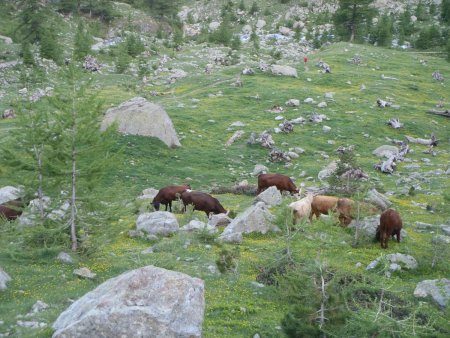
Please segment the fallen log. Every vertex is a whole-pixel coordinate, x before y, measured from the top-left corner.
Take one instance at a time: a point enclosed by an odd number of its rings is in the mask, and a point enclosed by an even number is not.
[[[442,116],[446,117],[450,117],[450,112],[449,110],[439,111],[434,110],[430,110],[426,112],[429,113]]]
[[[430,139],[414,138],[409,136],[405,136],[408,141],[408,142],[413,143],[422,144],[424,145],[437,146],[437,145],[439,141],[435,136],[433,133]]]

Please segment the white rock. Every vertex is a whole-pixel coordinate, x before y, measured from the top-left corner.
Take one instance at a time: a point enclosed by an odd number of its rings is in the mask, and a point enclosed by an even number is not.
[[[96,276],[96,274],[92,272],[87,268],[85,267],[81,267],[83,268],[75,269],[72,273],[80,277],[90,279],[94,279]]]
[[[142,230],[149,234],[167,236],[173,234],[179,230],[179,225],[175,215],[169,212],[163,211],[158,211],[150,213],[143,213],[138,216],[136,223],[137,230]]]
[[[258,201],[264,202],[265,204],[269,206],[273,206],[280,205],[282,201],[282,197],[280,192],[275,186],[271,186],[262,192],[257,196],[255,200]]]
[[[323,126],[322,130],[326,133],[330,132],[331,131],[331,127],[324,125],[326,126]]]
[[[63,263],[68,264],[72,264],[74,263],[73,259],[70,254],[69,254],[65,252],[60,252],[57,257],[57,261],[58,260]]]
[[[327,107],[327,103],[324,101],[320,102],[317,106],[320,108],[324,108]]]
[[[431,296],[438,305],[442,307],[446,307],[450,298],[450,280],[445,278],[438,280],[439,279],[431,280],[425,280],[418,283],[414,291],[414,296],[418,298],[423,298]]]
[[[12,280],[10,276],[0,267],[0,290],[5,290],[7,287],[7,283]]]

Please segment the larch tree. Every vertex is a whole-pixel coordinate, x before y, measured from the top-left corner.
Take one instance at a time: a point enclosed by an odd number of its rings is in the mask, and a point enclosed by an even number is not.
[[[61,189],[68,190],[70,208],[69,222],[72,250],[76,251],[78,247],[77,227],[80,217],[79,212],[88,201],[100,178],[105,173],[112,158],[110,151],[113,133],[111,128],[103,132],[100,131],[100,102],[96,99],[96,94],[91,92],[90,82],[82,80],[83,74],[70,64],[64,71],[65,85],[59,87],[55,95],[49,99],[53,109],[51,131],[52,135],[51,144],[53,157],[50,164],[52,172],[61,178]]]
[[[358,36],[359,28],[365,23],[370,21],[376,12],[376,9],[371,6],[374,0],[339,0],[339,6],[333,17],[334,24],[339,35],[343,38],[348,38],[352,43]]]

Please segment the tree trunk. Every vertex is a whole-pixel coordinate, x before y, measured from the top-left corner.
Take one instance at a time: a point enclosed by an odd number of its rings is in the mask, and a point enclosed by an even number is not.
[[[43,222],[45,217],[44,210],[43,195],[43,191],[42,187],[43,183],[42,164],[42,147],[41,145],[41,149],[38,149],[35,144],[34,148],[35,154],[38,164],[38,195],[39,207],[38,205],[41,222]]]

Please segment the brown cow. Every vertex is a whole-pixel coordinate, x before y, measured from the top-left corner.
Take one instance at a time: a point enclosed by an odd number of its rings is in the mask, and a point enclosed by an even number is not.
[[[157,194],[154,198],[152,203],[156,211],[159,211],[160,205],[161,204],[165,205],[165,210],[166,212],[169,206],[169,212],[172,212],[172,201],[179,199],[179,195],[184,191],[191,189],[191,185],[182,185],[178,186],[168,186],[160,189]]]
[[[376,239],[380,241],[382,249],[388,247],[387,243],[389,238],[396,235],[397,239],[397,242],[400,242],[400,234],[402,227],[402,221],[398,212],[392,209],[387,209],[381,214],[380,219],[380,223],[377,229],[376,235]]]
[[[181,199],[184,205],[184,211],[186,211],[186,206],[191,204],[194,206],[194,210],[203,211],[206,213],[207,217],[209,217],[210,213],[217,214],[223,213],[227,213],[227,212],[220,203],[217,199],[206,193],[188,190],[181,193]]]
[[[266,174],[260,174],[258,177],[258,186],[257,195],[271,186],[275,186],[281,192],[286,191],[290,191],[291,195],[300,193],[295,185],[289,177],[281,174],[276,174],[268,173]]]
[[[22,211],[25,206],[25,203],[20,198],[18,199],[9,201],[4,203],[0,205],[0,218],[3,218],[7,220],[14,220],[23,213],[22,212]]]
[[[311,213],[309,217],[311,222],[314,214],[318,219],[320,215],[321,214],[328,214],[330,210],[332,211],[336,209],[336,206],[338,201],[338,197],[330,196],[318,195],[313,198],[311,205]]]

